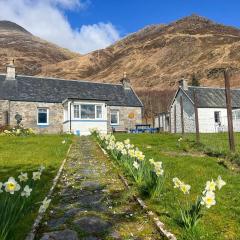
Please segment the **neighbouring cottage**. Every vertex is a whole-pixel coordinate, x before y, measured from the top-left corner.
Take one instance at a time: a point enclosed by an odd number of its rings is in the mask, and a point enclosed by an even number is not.
[[[7,65],[7,74],[0,74],[0,126],[8,125],[12,126],[16,125],[16,121],[15,117],[17,113],[22,116],[22,124],[27,128],[31,128],[40,133],[53,133],[70,132],[81,135],[86,135],[90,134],[90,129],[96,128],[103,133],[114,131],[125,131],[142,122],[142,111],[143,105],[131,86],[129,80],[124,76],[120,84],[97,83],[77,80],[67,80],[52,78],[16,75],[14,63]]]
[[[159,114],[155,119],[155,124],[163,131],[168,131],[174,133],[181,133],[182,131],[181,97],[182,98],[184,131],[188,133],[192,133],[196,131],[195,123],[194,92],[197,100],[197,106],[199,122],[199,131],[203,133],[223,132],[228,130],[227,111],[226,105],[225,88],[220,88],[204,87],[188,86],[186,80],[181,80],[179,83],[179,87],[172,101],[168,112]],[[233,114],[233,123],[234,131],[240,131],[240,89],[232,89],[231,91]]]

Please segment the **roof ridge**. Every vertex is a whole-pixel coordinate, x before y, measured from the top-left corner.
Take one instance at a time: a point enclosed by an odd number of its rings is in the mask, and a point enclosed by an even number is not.
[[[187,86],[190,88],[203,88],[208,89],[206,88],[211,89],[217,89],[215,90],[220,89],[226,90],[225,89],[224,87],[215,87],[201,86]],[[240,90],[240,88],[231,88],[231,90]]]
[[[16,77],[23,77],[30,78],[35,79],[33,78],[40,79],[57,80],[63,81],[67,81],[82,82],[93,84],[98,84],[103,85],[101,84],[109,85],[122,86],[122,84],[120,83],[107,83],[97,82],[84,80],[70,79],[59,78],[53,77],[36,76],[32,76],[28,75],[17,74]],[[4,75],[4,76],[7,74],[1,73],[0,74],[0,75]]]

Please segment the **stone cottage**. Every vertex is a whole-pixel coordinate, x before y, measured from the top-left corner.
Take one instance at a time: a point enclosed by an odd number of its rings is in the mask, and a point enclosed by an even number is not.
[[[125,75],[119,84],[98,83],[76,80],[67,80],[52,78],[16,75],[14,63],[7,65],[7,74],[0,74],[0,125],[8,125],[12,126],[16,125],[16,115],[21,116],[23,126],[27,128],[31,128],[40,133],[51,133],[72,132],[81,135],[88,135],[91,128],[95,128],[104,133],[112,131],[125,131],[142,122],[142,111],[143,105],[131,86],[129,81]]]

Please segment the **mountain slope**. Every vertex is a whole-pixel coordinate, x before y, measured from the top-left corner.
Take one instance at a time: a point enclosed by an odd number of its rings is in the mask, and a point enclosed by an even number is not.
[[[134,87],[138,89],[171,89],[176,87],[178,80],[182,77],[190,79],[193,74],[199,79],[202,85],[223,85],[221,69],[230,66],[232,73],[238,73],[240,68],[240,30],[236,28],[224,26],[198,16],[192,15],[192,16],[184,18],[168,25],[152,25],[119,41],[110,47],[81,56],[62,62],[44,67],[40,75],[60,77],[70,79],[77,79],[82,78],[96,81],[111,82],[118,82],[122,76],[123,72],[127,72],[128,76],[131,80]],[[238,84],[237,78],[235,78],[233,83]]]
[[[5,66],[10,60],[14,58],[17,68],[17,73],[21,74],[34,75],[40,73],[42,66],[67,60],[79,56],[79,54],[73,53],[66,49],[61,48],[53,44],[36,37],[20,26],[12,22],[6,21],[0,21],[0,72],[5,72]]]

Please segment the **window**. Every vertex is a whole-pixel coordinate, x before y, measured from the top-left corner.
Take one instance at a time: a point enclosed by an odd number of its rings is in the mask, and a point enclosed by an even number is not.
[[[119,111],[111,111],[110,116],[111,114],[110,118],[111,116],[111,125],[119,125]]]
[[[95,119],[95,105],[89,104],[82,104],[81,107],[81,119]]]
[[[79,109],[80,105],[74,105],[74,117],[75,119],[80,118],[80,107]]]
[[[102,117],[102,106],[101,105],[97,105],[96,108],[96,117],[97,119],[101,119]]]
[[[215,123],[220,123],[221,122],[220,119],[220,111],[215,111],[214,114]]]
[[[40,125],[48,125],[48,112],[49,112],[47,108],[38,108],[38,119],[37,124]]]

